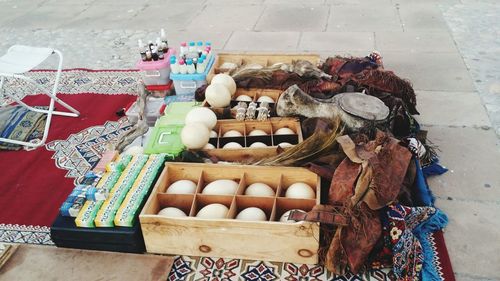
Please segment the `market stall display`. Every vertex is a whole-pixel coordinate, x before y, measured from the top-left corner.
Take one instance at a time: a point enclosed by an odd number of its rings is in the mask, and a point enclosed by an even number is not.
[[[164,115],[156,119],[143,153],[128,157],[123,152],[115,163],[125,159],[128,163],[113,165],[88,184],[103,191],[101,201],[90,195],[81,200],[82,188],[75,189],[67,205],[80,207],[67,212],[71,216],[77,212],[77,226],[110,228],[127,227],[137,230],[137,213],[142,209],[139,218],[146,251],[153,253],[252,259],[272,261],[321,264],[335,274],[358,273],[377,267],[391,267],[398,279],[418,279],[421,274],[431,274],[432,265],[421,257],[433,252],[424,241],[429,234],[440,230],[446,225],[447,217],[433,206],[423,174],[425,168],[443,172],[433,147],[427,144],[425,135],[412,115],[417,114],[415,93],[409,82],[384,69],[379,55],[373,53],[363,58],[332,57],[321,63],[318,55],[282,54],[221,54],[217,56],[191,45],[180,45],[182,62],[195,59],[198,67],[206,58],[211,64],[200,73],[182,73],[185,66],[173,60],[171,76],[178,95],[188,94],[174,79],[178,75],[201,75],[188,92],[198,101],[184,102],[168,99]],[[144,123],[146,98],[141,94],[138,104],[138,124]],[[122,151],[128,143],[121,139],[115,149]],[[155,183],[156,176],[161,169],[161,175]],[[401,262],[402,255],[408,263]]]

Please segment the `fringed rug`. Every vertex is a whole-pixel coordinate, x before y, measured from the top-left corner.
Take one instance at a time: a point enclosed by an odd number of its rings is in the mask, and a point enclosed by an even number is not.
[[[58,211],[60,205],[73,188],[75,182],[99,160],[108,143],[116,140],[119,135],[131,128],[126,118],[119,119],[114,112],[134,100],[139,76],[135,70],[127,71],[99,71],[80,69],[71,69],[63,72],[59,97],[82,112],[81,118],[54,117],[46,146],[32,151],[0,151],[0,168],[4,174],[0,179],[0,204],[2,208],[0,215],[0,242],[54,245],[49,234],[49,228]],[[206,257],[193,257],[183,256],[176,258],[169,277],[169,281],[180,280],[298,280],[341,280],[345,281],[364,280],[393,280],[390,269],[374,269],[359,275],[349,274],[342,276],[334,275],[321,266],[300,264]],[[435,252],[434,263],[435,268],[442,280],[454,280],[448,255],[442,233],[438,232],[431,235],[428,242]],[[36,80],[43,83],[50,83],[55,71],[36,71],[29,74]],[[30,104],[46,104],[49,100],[43,96],[34,96],[23,99]],[[12,92],[21,97],[29,95],[19,83]],[[3,99],[0,104],[10,102]],[[4,246],[0,243],[0,252]]]

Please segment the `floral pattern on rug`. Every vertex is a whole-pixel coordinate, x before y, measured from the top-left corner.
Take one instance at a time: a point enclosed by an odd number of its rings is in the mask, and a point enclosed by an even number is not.
[[[74,94],[89,93],[114,95],[119,94],[129,94],[136,95],[138,84],[141,78],[139,70],[105,70],[73,69],[68,69],[62,71],[58,88],[58,93],[69,94]],[[38,94],[40,91],[31,84],[19,79],[7,79],[2,90],[21,99],[28,95]],[[55,70],[34,70],[25,75],[31,78],[48,90],[52,90],[54,83],[56,74]],[[0,106],[6,105],[13,102],[9,97],[3,96],[0,92]]]
[[[118,141],[118,137],[132,128],[132,123],[131,125],[126,117],[116,121],[108,121],[103,125],[90,127],[70,136],[65,140],[56,140],[46,144],[47,150],[55,152],[51,159],[56,159],[56,166],[61,169],[68,170],[66,177],[79,179],[94,167],[99,161],[108,144]]]
[[[233,280],[246,281],[342,281],[385,281],[392,280],[389,275],[390,269],[383,269],[371,270],[367,273],[355,275],[351,273],[341,276],[336,275],[329,272],[323,267],[318,265],[314,265],[261,261],[233,259],[227,259],[211,257],[199,257],[177,256],[175,260],[168,279],[170,281],[178,280],[191,281],[196,281],[200,280],[207,281],[229,281]]]

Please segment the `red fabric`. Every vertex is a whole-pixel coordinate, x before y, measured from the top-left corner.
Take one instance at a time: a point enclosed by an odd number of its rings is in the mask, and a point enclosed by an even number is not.
[[[438,231],[432,234],[434,238],[436,245],[437,251],[437,255],[439,258],[440,263],[442,268],[441,271],[443,274],[443,280],[448,281],[455,281],[455,277],[453,271],[452,265],[449,256],[445,242],[444,236],[442,231]]]
[[[59,207],[73,188],[73,178],[65,178],[66,171],[56,167],[55,160],[51,158],[54,152],[48,150],[43,146],[31,151],[20,150],[16,151],[0,151],[0,223],[9,224],[31,225],[50,226],[57,215]],[[114,113],[137,97],[129,95],[79,94],[75,95],[61,94],[57,96],[81,112],[80,118],[53,116],[49,132],[47,143],[54,140],[66,140],[70,134],[76,133],[88,127],[104,124],[106,120],[116,120],[120,118]],[[48,105],[49,97],[42,95],[25,97],[23,101],[31,105]],[[61,106],[56,105],[57,109],[64,111]]]

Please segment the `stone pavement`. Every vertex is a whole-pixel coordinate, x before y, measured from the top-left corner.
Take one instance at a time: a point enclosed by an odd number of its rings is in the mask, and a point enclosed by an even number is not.
[[[181,40],[211,40],[216,50],[231,51],[305,52],[319,53],[323,56],[338,54],[355,56],[364,55],[374,49],[379,50],[384,57],[385,66],[413,82],[418,95],[419,120],[429,132],[430,140],[441,148],[441,162],[451,170],[446,174],[429,180],[437,199],[436,205],[449,214],[450,222],[445,234],[457,280],[500,280],[500,160],[499,141],[496,134],[500,135],[500,3],[495,0],[484,1],[464,0],[311,0],[307,1],[287,0],[208,0],[202,1],[100,0],[0,0],[0,54],[14,43],[49,46],[59,49],[65,54],[65,68],[81,67],[109,69],[116,68],[133,68],[138,56],[136,49],[137,39],[155,39],[161,27],[167,28],[170,43],[177,46]]]

